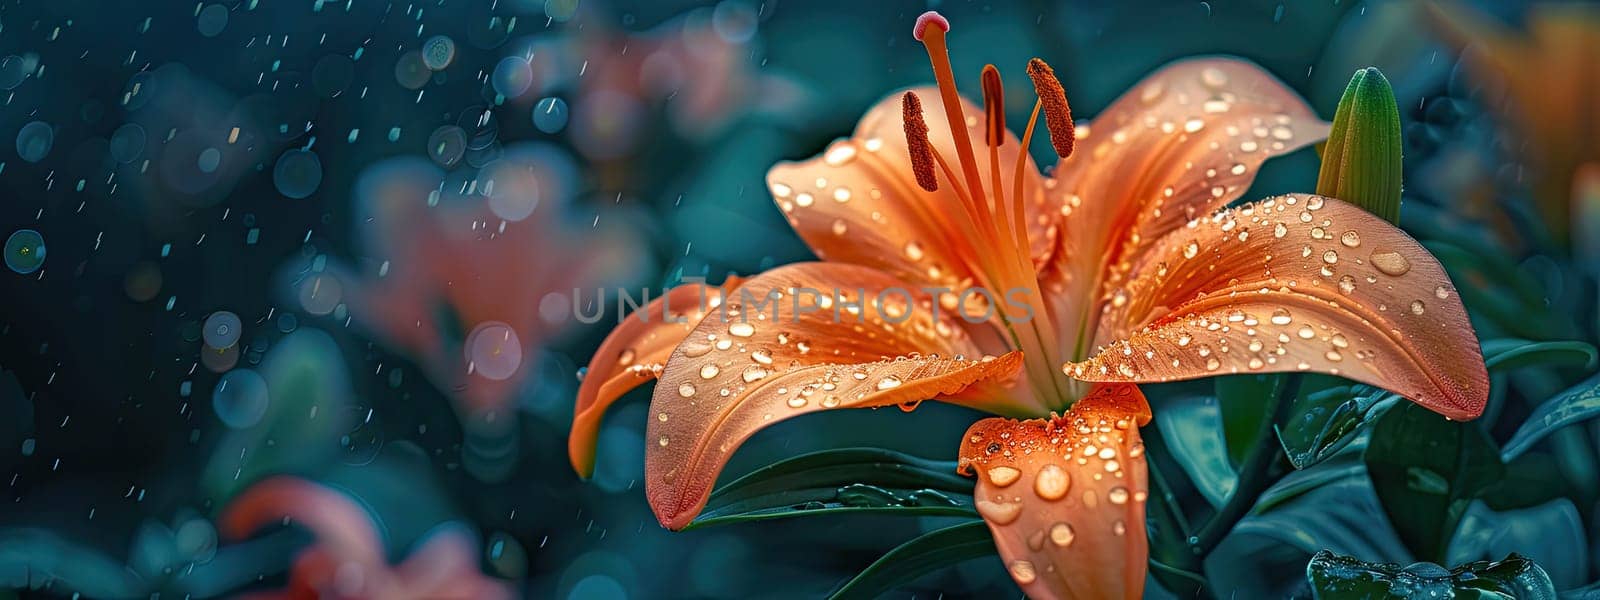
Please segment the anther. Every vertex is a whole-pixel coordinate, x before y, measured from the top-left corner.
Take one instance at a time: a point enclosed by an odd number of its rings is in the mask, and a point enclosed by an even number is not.
[[[1003,87],[1000,75],[995,65],[989,64],[983,68],[981,79],[983,98],[986,119],[985,142],[990,147],[998,147],[1002,145],[1005,134]]]
[[[928,127],[924,119],[920,100],[916,94],[908,91],[902,96],[904,130],[915,179],[919,186],[928,192],[937,191],[938,187],[935,171],[935,162],[928,136]]]
[[[938,27],[944,32],[949,32],[951,27],[947,19],[936,11],[927,11],[918,17],[913,28],[913,36],[916,41],[922,41],[926,29],[930,24]]]
[[[1070,109],[1063,89],[1050,66],[1040,59],[1034,58],[1028,62],[1027,73],[1032,80],[1046,118],[1046,122],[1053,146],[1060,158],[1065,159],[1072,153],[1075,142],[1075,133]]]

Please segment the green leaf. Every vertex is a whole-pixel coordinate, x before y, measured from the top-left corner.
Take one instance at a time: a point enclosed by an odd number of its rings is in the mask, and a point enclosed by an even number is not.
[[[1480,561],[1467,563],[1450,570],[1431,563],[1418,563],[1404,567],[1394,563],[1371,563],[1325,550],[1316,554],[1306,568],[1314,597],[1318,600],[1338,600],[1392,597],[1427,598],[1469,598],[1543,600],[1556,598],[1554,587],[1546,573],[1534,562],[1514,553],[1499,562]]]
[[[1506,459],[1502,451],[1502,460],[1506,465],[1504,476],[1481,490],[1478,497],[1495,510],[1507,510],[1535,506],[1566,495],[1573,491],[1554,456],[1542,453],[1530,453]]]
[[[1485,318],[1506,331],[1519,336],[1538,339],[1557,337],[1574,329],[1569,320],[1549,309],[1543,302],[1543,287],[1498,252],[1469,250],[1460,245],[1434,240],[1423,241],[1424,247],[1439,260],[1456,286],[1463,303],[1476,318]]]
[[[1183,469],[1191,481],[1213,508],[1221,507],[1237,484],[1237,476],[1229,461],[1222,436],[1222,423],[1218,403],[1207,397],[1188,396],[1167,400],[1155,412],[1158,428],[1174,459]]]
[[[1355,72],[1340,101],[1322,156],[1322,165],[1316,189],[1317,193],[1351,202],[1392,223],[1399,223],[1402,179],[1402,138],[1399,113],[1393,92],[1387,80],[1378,69],[1370,67]]]
[[[1335,454],[1353,439],[1354,435],[1397,402],[1398,396],[1370,386],[1356,386],[1340,385],[1317,390],[1297,400],[1286,422],[1277,426],[1278,437],[1291,463],[1298,469],[1303,469],[1325,460]]]
[[[894,548],[847,582],[829,597],[835,599],[878,598],[898,586],[935,571],[969,560],[997,555],[990,531],[984,521],[971,521],[925,534]]]
[[[707,508],[686,529],[723,524],[799,516],[860,512],[885,512],[907,516],[975,516],[971,498],[974,482],[955,473],[956,462],[929,460],[879,448],[844,448],[801,455],[754,471],[716,490],[709,498]]]
[[[1450,537],[1471,500],[1480,492],[1502,477],[1505,469],[1493,444],[1480,426],[1449,420],[1418,405],[1407,403],[1396,407],[1378,418],[1364,457],[1373,485],[1388,516],[1403,540],[1423,559],[1443,560]]]
[[[1256,439],[1263,421],[1268,418],[1267,407],[1281,385],[1284,377],[1275,375],[1228,375],[1214,378],[1215,393],[1220,408],[1223,435],[1230,463],[1236,467],[1243,462],[1250,449],[1265,441]]]
[[[1572,499],[1562,497],[1524,508],[1499,511],[1490,508],[1483,502],[1475,500],[1465,514],[1450,547],[1449,562],[1455,564],[1501,557],[1516,551],[1540,565],[1557,589],[1567,589],[1586,583],[1589,563],[1589,543],[1584,521]]]
[[[1558,341],[1536,342],[1522,339],[1502,338],[1483,342],[1482,346],[1486,367],[1492,372],[1508,371],[1531,366],[1552,367],[1580,367],[1586,369],[1593,368],[1600,353],[1593,345],[1580,341]]]
[[[1567,426],[1600,416],[1600,374],[1581,383],[1540,404],[1506,443],[1501,453],[1502,459],[1509,462],[1555,431]]]

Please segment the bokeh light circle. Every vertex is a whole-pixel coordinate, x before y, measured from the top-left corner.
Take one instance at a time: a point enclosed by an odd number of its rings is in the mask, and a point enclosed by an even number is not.
[[[499,321],[487,321],[477,325],[467,337],[464,349],[469,371],[483,377],[494,380],[505,380],[513,376],[521,365],[523,354],[521,342],[516,331],[507,324]]]
[[[456,43],[450,38],[443,35],[436,35],[425,42],[422,52],[424,63],[427,67],[435,71],[442,70],[452,63],[456,54]]]
[[[312,315],[322,316],[331,313],[342,301],[342,285],[338,279],[330,275],[324,273],[313,275],[300,283],[298,298],[303,309]]]
[[[426,85],[432,76],[433,72],[428,66],[421,51],[414,50],[403,54],[397,61],[395,68],[395,76],[398,83],[403,87],[413,90],[419,89]]]
[[[231,347],[237,343],[242,333],[242,321],[236,314],[228,311],[218,311],[210,315],[206,320],[202,328],[202,336],[205,344],[213,348],[222,349]]]
[[[460,161],[467,149],[467,139],[464,131],[459,127],[451,125],[439,127],[433,131],[428,140],[428,155],[437,164],[446,168],[452,167]]]
[[[109,149],[113,159],[120,163],[127,164],[137,160],[144,150],[147,140],[146,130],[141,125],[134,123],[128,123],[119,127],[113,134],[109,143]]]
[[[321,183],[323,176],[322,164],[316,154],[308,150],[300,149],[292,149],[283,153],[279,158],[274,168],[273,178],[275,186],[284,196],[294,199],[303,199],[314,193]]]
[[[269,403],[269,392],[265,379],[255,371],[241,368],[230,371],[222,376],[213,392],[212,399],[213,408],[218,418],[227,426],[234,429],[246,429],[257,425],[266,413]]]
[[[532,120],[536,128],[544,133],[551,134],[557,133],[565,127],[569,118],[567,103],[560,97],[547,97],[540,100],[535,106],[532,112]]]
[[[5,260],[7,267],[19,274],[30,274],[42,267],[46,257],[46,248],[44,240],[40,233],[31,229],[21,229],[10,235],[5,243]]]
[[[220,165],[222,159],[222,155],[220,150],[216,148],[207,148],[200,153],[197,159],[197,167],[204,173],[214,173]]]
[[[506,98],[515,98],[520,96],[528,90],[533,81],[533,75],[530,63],[525,59],[519,56],[508,56],[500,61],[495,68],[491,81],[495,92]]]
[[[124,282],[124,289],[129,298],[137,302],[143,302],[151,300],[159,293],[163,283],[163,278],[160,268],[156,263],[149,261],[142,261],[137,264],[126,274]]]
[[[228,9],[221,4],[210,4],[201,9],[197,17],[197,29],[202,36],[210,38],[219,35],[225,29],[229,19]]]
[[[51,126],[41,121],[33,121],[23,126],[19,131],[16,138],[16,149],[19,157],[28,162],[37,163],[47,155],[53,146],[54,138],[54,132]]]
[[[734,0],[724,0],[713,10],[712,21],[713,28],[719,36],[729,43],[742,44],[749,41],[755,34],[758,20],[758,16],[754,8],[747,3]]]
[[[575,16],[579,4],[579,0],[544,0],[543,9],[546,16],[556,22],[564,23],[570,20]]]
[[[16,55],[8,55],[0,59],[0,89],[13,90],[24,81],[29,73],[26,60]]]

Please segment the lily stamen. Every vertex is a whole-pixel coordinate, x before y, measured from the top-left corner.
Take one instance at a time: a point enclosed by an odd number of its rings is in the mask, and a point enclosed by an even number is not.
[[[1046,116],[1046,121],[1052,143],[1059,157],[1064,160],[1072,154],[1075,144],[1075,130],[1069,105],[1065,96],[1064,90],[1050,66],[1041,59],[1033,58],[1028,62],[1027,73],[1032,81]]]

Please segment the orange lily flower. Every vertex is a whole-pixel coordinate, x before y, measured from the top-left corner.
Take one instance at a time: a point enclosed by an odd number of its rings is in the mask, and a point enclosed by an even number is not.
[[[248,598],[293,600],[326,598],[403,600],[410,599],[507,599],[513,596],[504,584],[481,574],[477,567],[477,547],[469,534],[457,529],[444,529],[427,537],[401,564],[391,568],[375,526],[367,512],[346,495],[315,483],[290,477],[278,477],[257,483],[232,502],[219,521],[224,534],[239,540],[268,525],[292,521],[312,531],[317,541],[298,556],[291,567],[288,587],[282,591],[252,594]]]
[[[463,419],[507,411],[529,373],[533,355],[561,332],[570,314],[564,294],[569,290],[604,280],[626,270],[635,246],[615,227],[566,226],[561,217],[564,201],[540,187],[542,179],[559,179],[559,174],[540,170],[540,150],[514,146],[481,176],[486,181],[498,181],[499,190],[486,201],[473,197],[434,205],[446,173],[424,160],[399,158],[368,170],[355,186],[362,203],[363,252],[373,266],[358,270],[334,266],[299,283],[299,297],[333,296],[322,303],[329,310],[341,298],[351,306],[350,315],[385,344],[412,357],[436,386],[452,396]],[[551,293],[562,297],[554,311],[543,303]]]
[[[658,376],[648,428],[646,492],[662,525],[682,529],[700,512],[729,454],[755,431],[781,420],[819,410],[907,405],[931,398],[1003,415],[974,423],[960,444],[959,469],[978,473],[974,499],[1014,580],[1032,597],[1139,597],[1145,580],[1146,465],[1138,430],[1151,416],[1138,384],[1238,372],[1327,372],[1390,389],[1454,419],[1475,418],[1487,402],[1487,377],[1475,335],[1443,269],[1419,244],[1388,223],[1338,199],[1296,194],[1220,210],[1243,193],[1262,161],[1322,139],[1329,127],[1277,80],[1247,62],[1220,58],[1180,61],[1150,76],[1100,115],[1093,127],[1074,125],[1063,91],[1047,65],[1036,59],[1027,68],[1040,98],[1020,141],[1005,131],[1001,80],[992,65],[983,70],[983,109],[958,96],[945,45],[946,20],[927,12],[914,31],[929,53],[938,86],[896,96],[869,111],[851,139],[837,141],[815,160],[776,166],[767,179],[788,221],[826,262],[793,264],[725,285],[686,322],[662,321],[665,305],[682,306],[694,293],[678,287],[615,330],[594,358],[580,391],[570,452],[580,474],[592,468],[595,427],[605,409],[626,389]],[[1061,162],[1051,177],[1041,175],[1025,152],[1041,111]],[[949,129],[924,123],[920,98],[939,97]]]
[[[1572,229],[1571,224],[1592,221],[1595,207],[1583,205],[1585,186],[1590,184],[1584,173],[1600,168],[1600,124],[1595,120],[1600,111],[1600,72],[1595,67],[1596,56],[1600,56],[1600,7],[1578,3],[1534,3],[1526,14],[1526,31],[1518,31],[1473,8],[1457,2],[1424,4],[1436,29],[1454,47],[1471,49],[1465,64],[1479,80],[1504,85],[1504,106],[1516,127],[1530,142],[1518,151],[1531,153],[1538,176],[1531,176],[1540,216],[1560,242],[1584,243],[1582,228]]]

